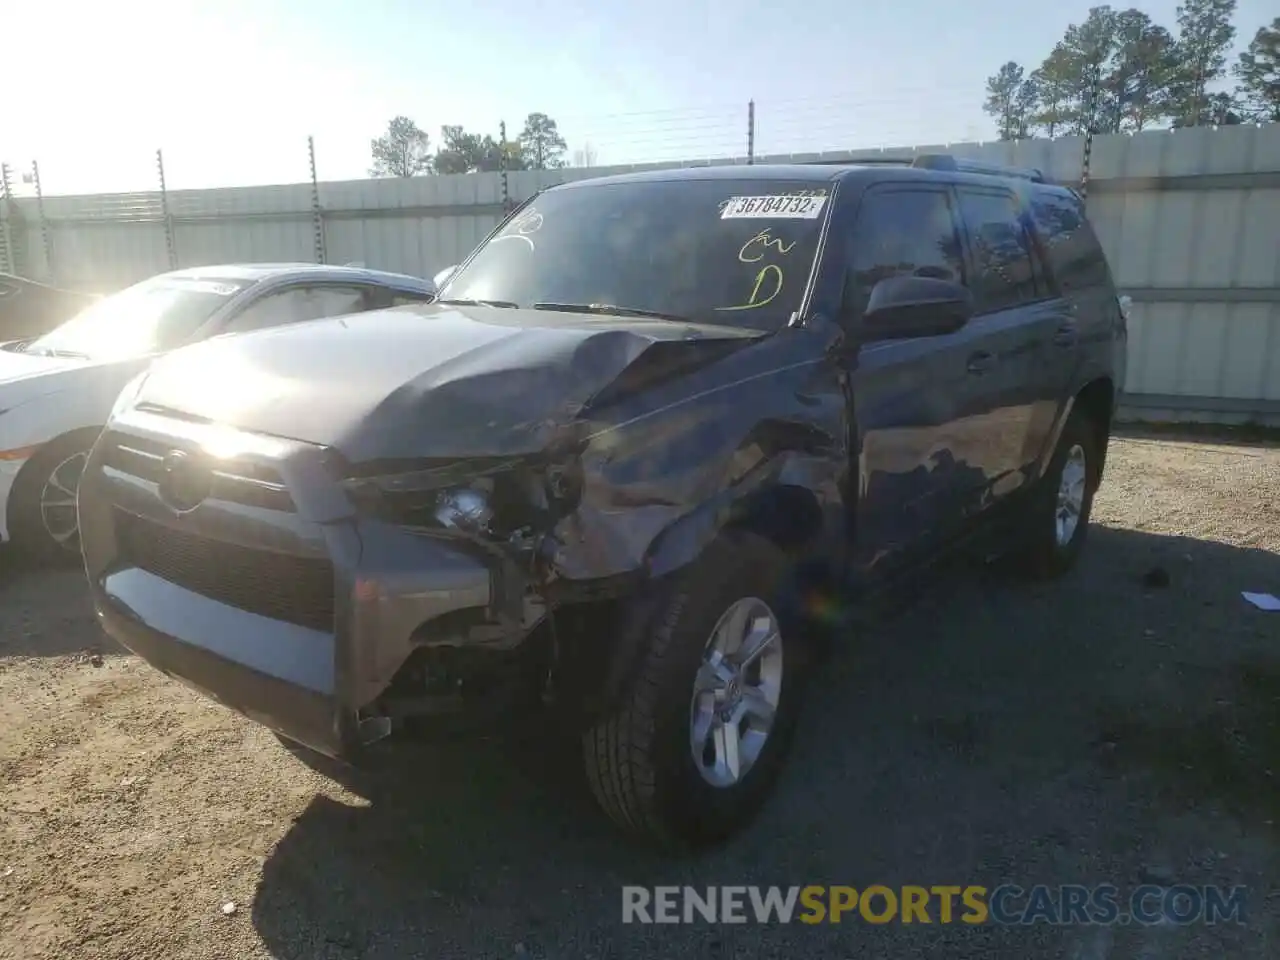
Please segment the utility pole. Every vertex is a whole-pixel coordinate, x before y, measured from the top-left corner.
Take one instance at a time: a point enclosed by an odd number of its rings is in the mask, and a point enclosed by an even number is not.
[[[508,147],[505,121],[500,121],[500,149],[499,158],[501,181],[502,204],[503,216],[509,214],[512,208],[509,190],[508,165],[507,151]]]
[[[160,192],[160,201],[170,270],[176,270],[179,264],[173,222],[169,209],[165,174],[162,150],[158,148],[156,152],[156,159]]]
[[[49,224],[43,203],[43,196],[38,161],[32,160],[32,180],[36,196],[37,210],[40,226],[42,243],[47,274],[50,281],[56,281],[56,273]]]
[[[311,185],[312,209],[314,237],[314,246],[316,262],[322,264],[327,263],[327,256],[323,215],[318,187],[315,147],[313,136],[307,136]]]
[[[1079,191],[1082,201],[1087,201],[1090,172],[1091,153],[1097,116],[1101,81],[1101,64],[1095,64],[1090,69],[1090,85],[1086,127],[1083,150],[1081,182]]]

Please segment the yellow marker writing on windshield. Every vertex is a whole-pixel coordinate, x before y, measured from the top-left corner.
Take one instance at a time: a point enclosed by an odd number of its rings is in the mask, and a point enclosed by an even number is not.
[[[795,241],[787,245],[783,240],[771,236],[770,229],[766,228],[747,241],[739,251],[738,259],[742,262],[747,263],[759,262],[763,258],[769,247],[773,247],[781,254],[787,254],[795,245]],[[752,247],[760,246],[760,251],[752,251]],[[749,256],[748,252],[755,252],[755,256]]]
[[[746,303],[733,306],[715,308],[720,311],[735,311],[755,309],[768,305],[780,293],[784,282],[784,275],[782,269],[776,265],[770,264],[760,269],[756,276],[752,291]],[[768,289],[765,282],[772,278],[772,291],[766,296],[762,296],[762,291]]]

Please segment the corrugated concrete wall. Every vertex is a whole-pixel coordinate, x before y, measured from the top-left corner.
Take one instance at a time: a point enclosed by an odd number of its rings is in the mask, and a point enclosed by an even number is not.
[[[1087,203],[1122,290],[1135,300],[1126,386],[1128,415],[1154,419],[1188,419],[1280,423],[1280,123],[1261,127],[1204,128],[1095,138]],[[22,218],[9,220],[11,232],[22,233],[32,275],[79,287],[110,290],[169,268],[172,254],[181,267],[232,261],[314,261],[319,251],[311,185],[299,184],[149,194],[45,198],[42,218],[33,201],[18,201]],[[465,256],[501,217],[503,194],[501,174],[467,175],[320,183],[320,225],[325,259],[428,276]],[[763,157],[757,161],[893,156],[940,152],[1040,168],[1053,179],[1078,184],[1083,152],[1080,138],[1009,143],[932,145],[900,150]],[[549,184],[645,167],[615,167],[508,174],[507,193],[518,200]]]

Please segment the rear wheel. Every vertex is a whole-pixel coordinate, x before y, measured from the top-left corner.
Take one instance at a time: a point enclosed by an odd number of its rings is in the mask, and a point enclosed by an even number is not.
[[[1066,573],[1075,563],[1086,539],[1093,501],[1100,473],[1099,443],[1094,425],[1078,411],[1072,413],[1064,427],[1048,471],[1035,492],[1027,520],[1027,541],[1020,558],[1027,573],[1036,578],[1052,578]]]
[[[768,541],[746,533],[719,539],[680,579],[637,601],[623,615],[623,631],[642,630],[644,654],[636,677],[620,706],[584,734],[583,744],[588,780],[599,804],[619,826],[651,843],[670,848],[698,847],[727,839],[749,821],[770,792],[782,768],[799,710],[805,660],[797,625],[786,613],[782,591],[790,566],[784,553]]]
[[[78,489],[93,441],[92,436],[68,435],[52,442],[39,451],[25,466],[15,482],[9,505],[9,527],[15,547],[32,557],[47,561],[72,561],[80,558],[80,544],[77,501]]]

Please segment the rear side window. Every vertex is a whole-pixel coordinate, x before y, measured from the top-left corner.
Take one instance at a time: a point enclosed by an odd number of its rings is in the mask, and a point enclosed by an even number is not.
[[[390,300],[390,306],[395,307],[418,303],[426,303],[434,300],[434,295],[423,293],[400,291],[391,291]]]
[[[973,274],[969,283],[980,313],[998,311],[1036,300],[1040,296],[1029,236],[1021,218],[1017,199],[1011,194],[1001,191],[990,191],[960,188],[958,192],[960,211],[966,226],[973,255]]]
[[[321,285],[317,286],[299,286],[268,294],[248,306],[229,322],[225,332],[241,332],[365,311],[365,291],[358,287]]]
[[[1039,193],[1032,198],[1032,212],[1036,227],[1047,252],[1050,267],[1065,294],[1085,289],[1110,286],[1111,278],[1101,246],[1079,203],[1073,197],[1051,193]]]
[[[863,198],[847,248],[848,280],[844,302],[858,314],[864,310],[872,289],[880,280],[899,275],[911,275],[964,282],[962,250],[948,194],[941,190],[907,190],[891,189],[872,189]]]

